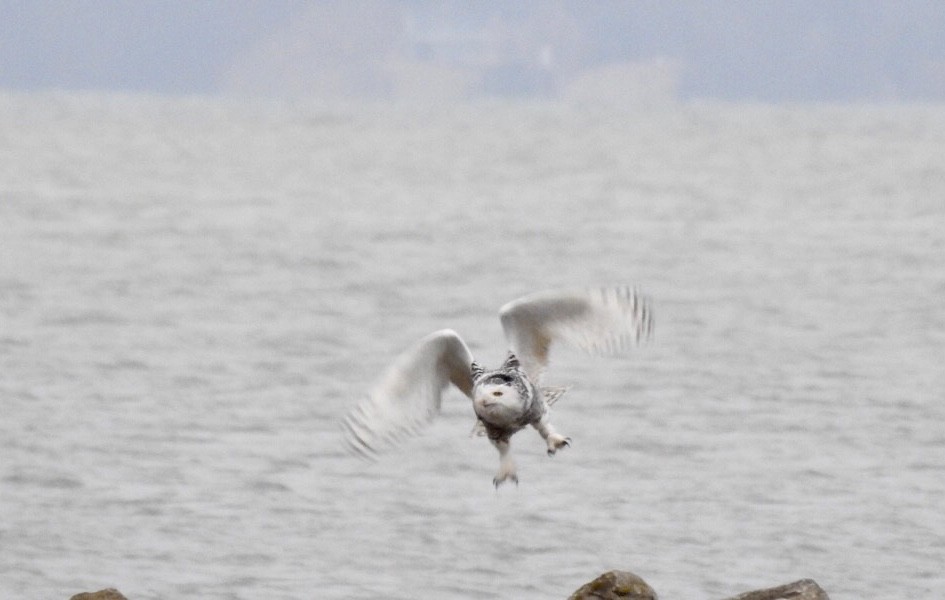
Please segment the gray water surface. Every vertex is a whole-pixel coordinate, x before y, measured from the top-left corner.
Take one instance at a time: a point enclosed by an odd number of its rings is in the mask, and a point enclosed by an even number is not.
[[[1,94],[0,116],[0,596],[53,599],[113,585],[130,598],[562,598],[604,569],[633,569],[667,598],[716,598],[805,577],[814,577],[835,599],[941,596],[945,591],[945,111],[942,107],[848,107],[678,106],[662,112],[590,112],[562,106],[494,104],[431,112],[79,94]],[[574,439],[573,447],[549,460],[538,435],[525,431],[513,439],[522,485],[493,490],[496,453],[484,439],[467,437],[474,420],[467,399],[454,392],[429,430],[375,464],[365,464],[343,451],[337,422],[399,351],[436,328],[454,327],[488,367],[506,351],[496,311],[503,302],[538,289],[621,283],[636,285],[652,297],[657,321],[654,339],[622,357],[595,358],[557,348],[547,383],[573,386],[553,412],[557,428]]]

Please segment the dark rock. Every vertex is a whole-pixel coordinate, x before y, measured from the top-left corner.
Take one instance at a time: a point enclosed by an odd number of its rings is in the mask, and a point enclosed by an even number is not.
[[[575,591],[567,600],[657,600],[657,594],[642,578],[630,572],[613,570],[605,573]],[[781,586],[748,592],[725,599],[728,600],[829,600],[827,593],[812,579],[804,579]],[[99,600],[76,597],[72,600]]]
[[[573,593],[568,600],[657,600],[657,594],[642,578],[630,572],[614,570],[604,573],[592,581],[584,585]]]
[[[129,600],[117,590],[113,588],[109,588],[94,592],[86,592],[77,594],[71,597],[70,600]]]
[[[804,579],[788,584],[782,586],[744,593],[725,600],[829,600],[828,595],[817,583],[810,579]]]

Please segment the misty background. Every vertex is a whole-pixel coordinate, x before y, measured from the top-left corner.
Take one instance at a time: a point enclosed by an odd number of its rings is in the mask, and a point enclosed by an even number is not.
[[[364,0],[360,1],[236,0],[168,1],[134,0],[0,1],[0,88],[8,90],[108,90],[165,94],[208,94],[336,100],[363,99],[411,103],[498,97],[550,98],[589,102],[647,104],[696,99],[775,102],[935,102],[945,100],[945,3],[932,0],[893,1],[697,2],[633,2]]]

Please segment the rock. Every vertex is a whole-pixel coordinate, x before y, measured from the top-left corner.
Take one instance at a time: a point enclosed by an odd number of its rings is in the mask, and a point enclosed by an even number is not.
[[[567,600],[657,600],[657,594],[642,578],[630,572],[613,570],[602,574],[598,577],[575,591]]]
[[[567,600],[657,600],[657,594],[642,578],[630,572],[613,570],[602,574],[594,580],[586,584],[574,592]],[[804,579],[773,588],[747,592],[725,600],[830,600],[827,594],[813,579]],[[71,600],[99,600],[95,598],[85,599],[76,597]]]
[[[725,600],[829,600],[828,595],[817,583],[810,579],[805,579],[777,587],[744,593]]]
[[[94,592],[86,592],[77,594],[71,597],[70,600],[129,600],[117,590],[113,588],[109,588]]]

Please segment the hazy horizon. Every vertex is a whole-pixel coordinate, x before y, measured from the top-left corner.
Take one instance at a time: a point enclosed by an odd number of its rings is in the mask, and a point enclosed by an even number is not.
[[[598,2],[587,5],[562,1],[470,4],[421,0],[374,0],[354,2],[279,0],[208,0],[200,3],[112,0],[36,1],[0,0],[0,90],[79,90],[340,99],[369,99],[425,102],[486,97],[564,98],[584,102],[656,103],[692,99],[776,102],[941,102],[945,94],[945,4],[929,1],[800,3]]]

